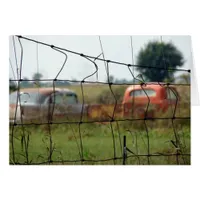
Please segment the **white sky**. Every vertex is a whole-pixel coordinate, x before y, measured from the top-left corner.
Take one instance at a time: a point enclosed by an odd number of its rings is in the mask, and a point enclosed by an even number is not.
[[[31,80],[33,73],[38,71],[43,74],[43,78],[48,79],[54,79],[62,65],[65,58],[64,55],[54,50],[49,47],[38,44],[21,39],[23,48],[22,77],[27,77]],[[31,35],[25,36],[43,42],[64,48],[81,53],[97,57],[101,52],[99,37],[94,35],[90,36],[48,36]],[[106,59],[132,64],[131,41],[130,36],[101,36],[104,53]],[[67,52],[68,59],[63,70],[57,79],[70,79],[74,78],[80,80],[92,73],[95,70],[94,65],[84,58]],[[190,36],[162,36],[162,40],[165,42],[171,41],[183,54],[185,61],[183,68],[188,69],[192,68],[191,40]],[[133,51],[134,57],[134,64],[136,64],[136,57],[141,48],[150,41],[155,40],[161,40],[161,35],[153,36],[143,36],[132,36]],[[110,74],[117,78],[133,79],[127,67],[114,64],[110,64]],[[16,75],[16,65],[12,37],[9,37],[9,54],[12,65],[15,71],[15,77]],[[100,81],[106,81],[106,73],[104,63],[100,61],[96,61],[97,65],[99,66],[98,79]],[[18,66],[20,62],[20,46],[18,41],[16,38],[16,46]],[[96,81],[96,75],[86,80]],[[10,66],[10,71],[9,76],[14,79],[14,77]],[[37,62],[37,47],[38,49],[38,65]]]

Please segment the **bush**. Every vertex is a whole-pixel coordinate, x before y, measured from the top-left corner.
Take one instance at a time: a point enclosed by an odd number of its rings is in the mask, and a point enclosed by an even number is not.
[[[112,89],[111,91],[108,87],[108,89],[104,89],[101,94],[100,93],[97,97],[97,103],[100,104],[115,104],[117,99],[117,104],[123,103],[122,102],[125,90],[126,89],[122,86],[119,86],[114,88],[112,86],[111,90]]]
[[[10,79],[9,84],[9,91],[10,93],[16,91],[17,89],[17,87],[15,83],[13,83]]]

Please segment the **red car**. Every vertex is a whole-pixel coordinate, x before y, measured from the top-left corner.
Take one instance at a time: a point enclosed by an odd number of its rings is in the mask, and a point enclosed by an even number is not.
[[[160,84],[151,82],[146,84],[140,85],[132,85],[128,87],[125,91],[122,103],[117,105],[113,104],[107,105],[90,105],[88,110],[89,112],[89,117],[92,119],[101,121],[102,120],[112,120],[112,118],[117,119],[117,118],[124,119],[142,118],[146,117],[151,118],[160,113],[157,111],[166,112],[170,107],[174,111],[176,103],[180,100],[178,93],[175,87],[161,83]]]
[[[169,107],[173,109],[180,99],[180,98],[176,89],[176,88],[170,85],[167,85],[163,83],[155,83],[151,82],[146,84],[129,86],[126,90],[124,96],[122,104],[124,104],[124,116],[129,116],[132,111],[140,116],[144,116],[145,112],[148,111],[148,116],[150,116],[150,118],[153,113],[151,112],[160,111],[164,111],[162,112],[168,111]]]

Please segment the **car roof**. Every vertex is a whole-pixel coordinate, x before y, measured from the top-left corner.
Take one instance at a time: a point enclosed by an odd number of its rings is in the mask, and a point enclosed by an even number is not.
[[[50,87],[52,88],[24,88],[20,89],[20,92],[28,92],[26,93],[31,92],[36,92],[44,95],[48,95],[54,92],[58,92],[71,93],[75,93],[75,92],[66,88],[56,88]]]
[[[163,88],[163,87],[167,87],[167,83],[161,82],[146,82],[148,83],[144,83],[142,86],[142,84],[138,84],[132,85],[126,88],[128,89],[125,90],[129,91],[137,89],[153,89],[157,90]]]

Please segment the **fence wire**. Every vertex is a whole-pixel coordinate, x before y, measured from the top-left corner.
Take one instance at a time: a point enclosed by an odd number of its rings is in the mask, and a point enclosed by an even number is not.
[[[17,82],[17,98],[16,104],[21,108],[23,107],[20,93],[21,89],[20,84],[27,80],[22,79],[23,54],[24,52],[22,40],[37,44],[37,54],[39,45],[45,46],[63,55],[63,62],[58,72],[53,79],[32,79],[27,81],[38,83],[38,81],[43,82],[52,82],[53,106],[49,108],[49,112],[47,120],[24,121],[23,116],[20,109],[20,120],[16,121],[19,110],[18,106],[16,106],[13,123],[10,123],[10,164],[17,164],[21,165],[28,164],[34,165],[45,164],[136,164],[140,165],[145,164],[149,165],[156,164],[159,159],[167,158],[168,161],[162,164],[190,164],[190,147],[185,140],[185,131],[183,127],[185,123],[190,125],[190,112],[185,117],[182,111],[184,106],[190,106],[190,104],[184,105],[180,107],[178,94],[172,90],[170,86],[190,87],[190,84],[183,84],[152,82],[146,82],[141,74],[134,76],[134,68],[145,68],[157,70],[177,71],[191,73],[190,69],[180,69],[168,68],[164,62],[164,67],[156,66],[143,66],[124,63],[112,60],[107,60],[104,56],[102,44],[100,39],[102,53],[96,57],[73,51],[53,45],[21,36],[13,36],[13,42],[16,62],[17,74],[10,82]],[[61,81],[66,81],[70,83],[79,83],[81,92],[81,111],[78,117],[71,119],[70,116],[66,116],[65,120],[54,120],[54,114],[56,107],[55,101],[56,83]],[[124,117],[117,117],[119,103],[114,90],[114,86],[127,86],[138,85],[138,81],[147,98],[147,103],[145,108],[143,117]],[[95,105],[91,104],[87,105],[84,88],[86,84],[97,85],[107,85],[112,96],[113,102],[111,111],[108,116],[104,117],[100,116],[88,118],[88,110],[86,117],[85,110],[85,106],[89,109],[96,106],[100,106],[101,112],[103,107],[99,105]],[[146,85],[156,85],[167,88],[175,97],[175,105],[170,107],[170,115],[166,116],[148,116],[151,105],[151,100],[145,89]],[[77,80],[59,79],[58,77],[66,65],[68,58],[71,54],[82,57],[94,66],[93,71],[81,80]],[[103,134],[101,138],[97,136],[98,141],[103,143],[102,139],[108,136],[102,133],[106,130],[110,133],[111,138],[110,147],[113,151],[108,153],[110,156],[106,158],[103,154],[105,154],[104,149],[98,149],[103,153],[99,153],[99,157],[93,154],[93,150],[98,147],[93,143],[88,151],[88,141],[92,130],[94,135]],[[110,72],[110,64],[116,64],[128,69],[133,79],[133,83],[119,83],[111,82],[109,78]],[[66,159],[66,154],[72,153],[76,149],[70,148],[66,151],[58,147],[56,139],[56,126],[65,126],[65,131],[73,135],[62,138],[63,142],[70,146],[69,141],[74,139],[77,153],[75,158]],[[169,144],[170,148],[166,149],[166,152],[153,152],[151,145],[153,146],[159,142],[160,133],[156,138],[157,133],[152,133],[153,128],[159,128],[161,126],[167,131],[171,133],[165,142]],[[45,145],[46,155],[39,154],[35,160],[33,154],[30,150],[35,145],[37,149],[37,144],[31,143],[31,137],[40,129],[40,139]],[[104,63],[107,76],[107,81],[92,81],[86,80],[95,75],[98,79],[98,73],[99,67],[95,61],[99,61]],[[16,52],[15,39],[17,39],[20,45],[20,50],[19,67],[17,64],[17,57]],[[21,151],[15,149],[21,145]],[[10,60],[13,73],[14,74],[13,67]],[[134,128],[140,125],[140,129]],[[38,64],[38,54],[37,56],[37,66]],[[103,58],[99,57],[103,54]],[[58,131],[62,131],[61,127]],[[143,150],[140,149],[143,145]],[[164,51],[162,55],[164,58]]]

